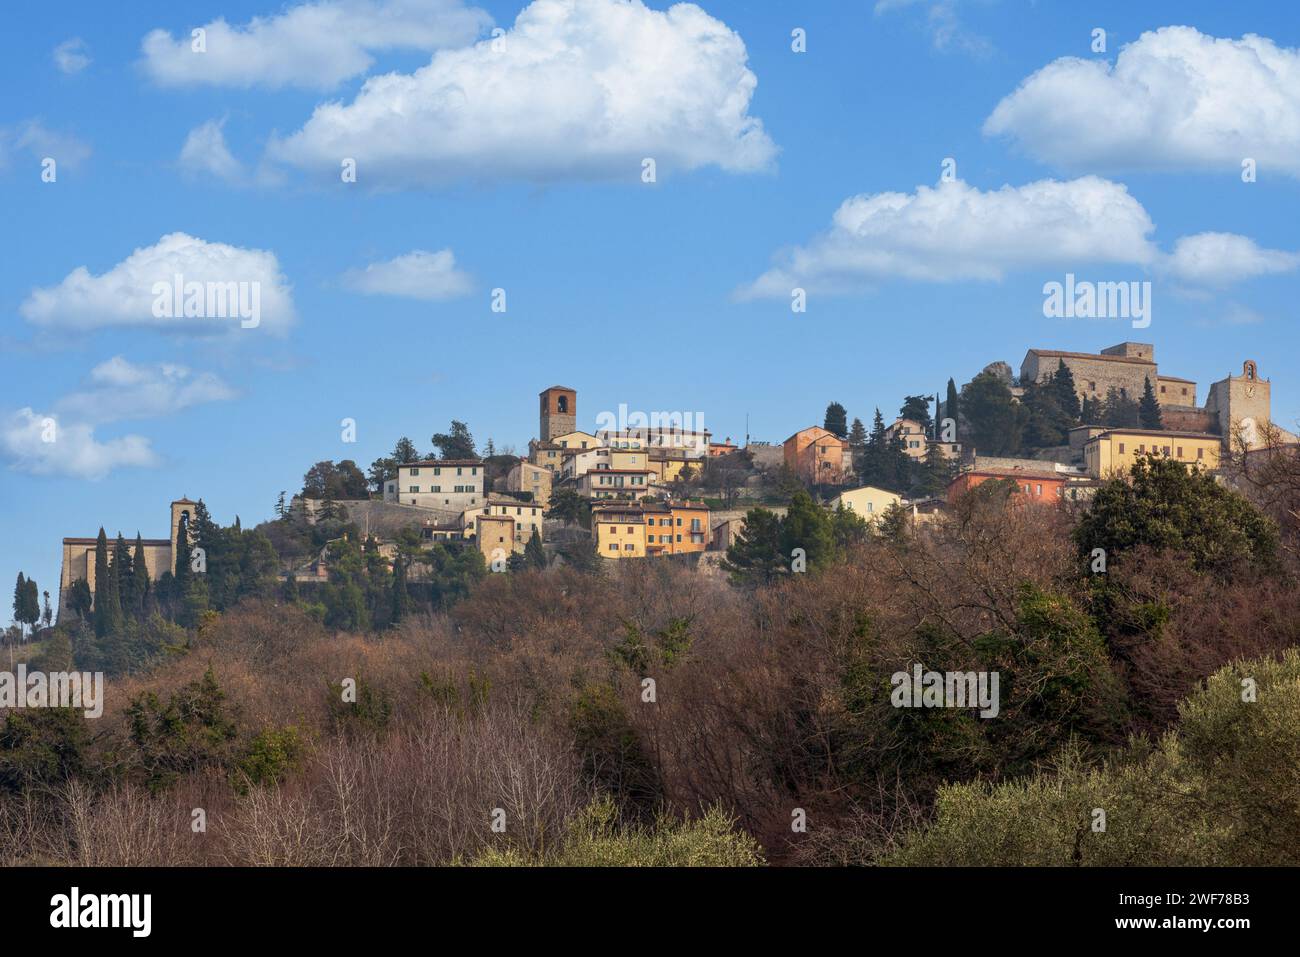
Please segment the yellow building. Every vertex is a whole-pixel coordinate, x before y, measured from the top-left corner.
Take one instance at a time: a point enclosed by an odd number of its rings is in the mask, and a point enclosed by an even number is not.
[[[902,498],[898,494],[872,486],[863,486],[842,492],[831,501],[830,506],[832,510],[842,508],[852,511],[867,521],[874,521],[892,505],[901,504]]]
[[[1127,475],[1134,462],[1140,457],[1153,454],[1209,469],[1216,469],[1219,465],[1222,441],[1219,436],[1206,433],[1134,429],[1110,429],[1088,440],[1084,447],[1084,459],[1088,474],[1093,477],[1104,479],[1119,475]]]
[[[656,454],[652,453],[648,467],[656,473],[656,480],[658,484],[666,484],[676,481],[689,465],[691,476],[698,477],[702,468],[702,461],[698,458],[680,453],[666,453]]]
[[[646,526],[642,510],[638,504],[601,504],[592,505],[592,527],[598,556],[613,559],[646,557]]]
[[[605,443],[592,434],[577,430],[554,436],[550,441],[562,449],[577,449],[582,450],[602,447]]]

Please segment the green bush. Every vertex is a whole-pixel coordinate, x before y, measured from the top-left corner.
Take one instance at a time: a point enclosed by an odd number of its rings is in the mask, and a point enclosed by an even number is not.
[[[486,851],[473,860],[474,866],[646,867],[732,867],[759,866],[765,863],[758,843],[746,833],[719,807],[710,808],[701,818],[677,822],[662,817],[651,827],[617,827],[618,812],[612,800],[605,798],[590,804],[575,820],[562,847],[547,856],[532,857],[516,849]]]
[[[1291,648],[1278,660],[1267,659],[1224,667],[1179,706],[1180,726],[1153,747],[1138,740],[1119,758],[1094,768],[1086,765],[1075,748],[1066,748],[1053,771],[995,786],[980,782],[941,789],[933,825],[910,836],[887,863],[906,865],[1052,865],[1251,866],[1300,864],[1300,651]],[[1094,829],[1097,808],[1105,813],[1105,830]],[[1249,700],[1248,680],[1255,685],[1255,700]]]

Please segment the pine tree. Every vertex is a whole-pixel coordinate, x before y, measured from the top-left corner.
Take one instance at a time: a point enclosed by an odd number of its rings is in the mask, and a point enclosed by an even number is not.
[[[1081,410],[1075,381],[1071,371],[1062,359],[1058,359],[1058,367],[1051,381],[1054,394],[1058,405],[1062,411],[1068,415],[1073,423],[1078,423]]]
[[[862,458],[867,442],[867,435],[865,427],[860,419],[855,416],[849,431],[848,440],[851,457],[852,467],[855,473],[860,472],[862,465]]]
[[[848,436],[847,414],[844,406],[837,402],[831,402],[827,407],[824,420],[824,426],[825,430],[842,439]]]
[[[1139,405],[1139,419],[1142,429],[1160,430],[1164,428],[1160,407],[1148,376],[1144,380],[1144,389]]]
[[[1104,417],[1104,411],[1100,398],[1090,395],[1086,395],[1081,402],[1080,423],[1084,425],[1102,425]]]
[[[876,408],[873,420],[873,425],[862,457],[863,463],[858,477],[862,484],[888,488],[893,488],[897,483],[898,475],[897,450],[886,429],[880,410]]]

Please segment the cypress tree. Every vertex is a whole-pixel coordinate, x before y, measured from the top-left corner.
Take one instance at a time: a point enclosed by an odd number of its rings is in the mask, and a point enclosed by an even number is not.
[[[25,592],[25,577],[20,570],[17,576],[14,592],[13,601],[13,616],[15,621],[21,622],[21,618]]]
[[[406,564],[402,555],[398,554],[394,559],[392,593],[392,606],[391,621],[394,625],[400,622],[408,613],[410,600],[407,588]],[[290,581],[294,581],[291,574]]]
[[[114,633],[120,625],[121,608],[116,586],[116,576],[109,563],[107,538],[102,526],[97,537],[95,559],[95,586],[94,609],[95,633],[98,638],[105,638]]]
[[[112,565],[120,604],[126,617],[131,614],[130,601],[133,590],[132,578],[133,574],[133,564],[128,546],[120,530],[114,543]]]
[[[137,531],[132,564],[131,588],[124,602],[127,615],[140,619],[146,618],[146,607],[151,586],[141,536]]]
[[[947,384],[947,388],[944,406],[944,417],[953,419],[954,429],[959,429],[960,425],[958,392],[955,385],[954,380],[950,377]]]
[[[544,569],[547,563],[542,541],[536,528],[534,528],[530,539],[525,548],[525,558],[529,567],[537,569]]]

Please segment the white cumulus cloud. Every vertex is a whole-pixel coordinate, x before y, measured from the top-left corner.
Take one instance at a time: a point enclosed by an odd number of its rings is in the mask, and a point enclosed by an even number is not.
[[[457,268],[451,248],[435,252],[416,250],[388,261],[370,264],[363,269],[351,270],[344,275],[344,282],[349,288],[362,293],[394,296],[432,301],[452,298],[468,294],[472,289],[472,280],[467,274]]]
[[[933,187],[921,186],[912,194],[894,192],[857,195],[844,201],[834,215],[831,228],[808,244],[780,254],[774,267],[737,293],[740,298],[789,297],[795,287],[832,293],[849,291],[892,278],[937,282],[999,279],[1009,271],[1031,267],[1096,263],[1151,264],[1160,254],[1149,238],[1154,226],[1144,207],[1120,184],[1090,176],[1066,182],[1046,180],[984,192],[960,180],[945,181]]]
[[[325,90],[367,71],[375,61],[372,53],[389,50],[428,51],[472,42],[492,21],[484,11],[466,5],[460,0],[323,0],[295,5],[277,15],[253,18],[248,24],[232,25],[220,18],[202,26],[204,51],[197,53],[190,29],[175,37],[160,28],[149,33],[142,42],[143,68],[156,83],[171,86],[206,85],[246,88],[255,86]]]
[[[1146,33],[1122,48],[1113,65],[1105,60],[1060,58],[1034,73],[999,103],[984,125],[985,134],[1009,136],[1036,158],[1068,169],[1240,169],[1243,159],[1256,159],[1262,174],[1272,169],[1300,178],[1300,50],[1278,46],[1271,39],[1249,34],[1238,40],[1208,36],[1188,26],[1172,26]]]
[[[679,3],[664,11],[649,10],[640,0],[534,0],[503,35],[462,49],[438,51],[428,65],[412,73],[370,77],[352,103],[322,103],[301,130],[271,144],[267,153],[276,161],[337,176],[342,158],[356,159],[358,182],[395,187],[436,183],[459,178],[503,178],[543,181],[577,178],[640,181],[643,159],[654,159],[658,174],[713,165],[734,173],[769,168],[777,150],[758,119],[747,113],[758,80],[748,68],[745,45],[736,33],[694,4]]]
[[[0,451],[9,461],[11,468],[36,475],[65,476],[94,480],[101,479],[114,469],[125,467],[154,468],[160,461],[147,438],[132,434],[100,442],[90,424],[63,421],[56,415],[39,414],[29,407],[23,407],[0,422]]]
[[[92,369],[83,388],[60,399],[55,406],[57,412],[88,423],[101,423],[130,419],[151,418],[175,413],[196,405],[236,398],[236,392],[216,375],[209,372],[196,373],[182,365],[167,363],[144,365],[134,364],[120,356],[115,356]]]
[[[87,331],[105,327],[144,327],[189,334],[246,331],[257,328],[283,334],[295,319],[291,292],[273,252],[210,242],[179,232],[164,236],[153,246],[140,248],[108,271],[95,276],[86,266],[78,266],[57,285],[34,289],[18,310],[32,325],[55,330]],[[256,311],[258,320],[245,319]]]
[[[1180,238],[1176,243],[1172,252],[1162,263],[1162,269],[1177,278],[1197,285],[1222,286],[1259,276],[1293,271],[1300,266],[1300,254],[1262,248],[1251,238],[1235,234],[1216,232],[1207,232]]]

